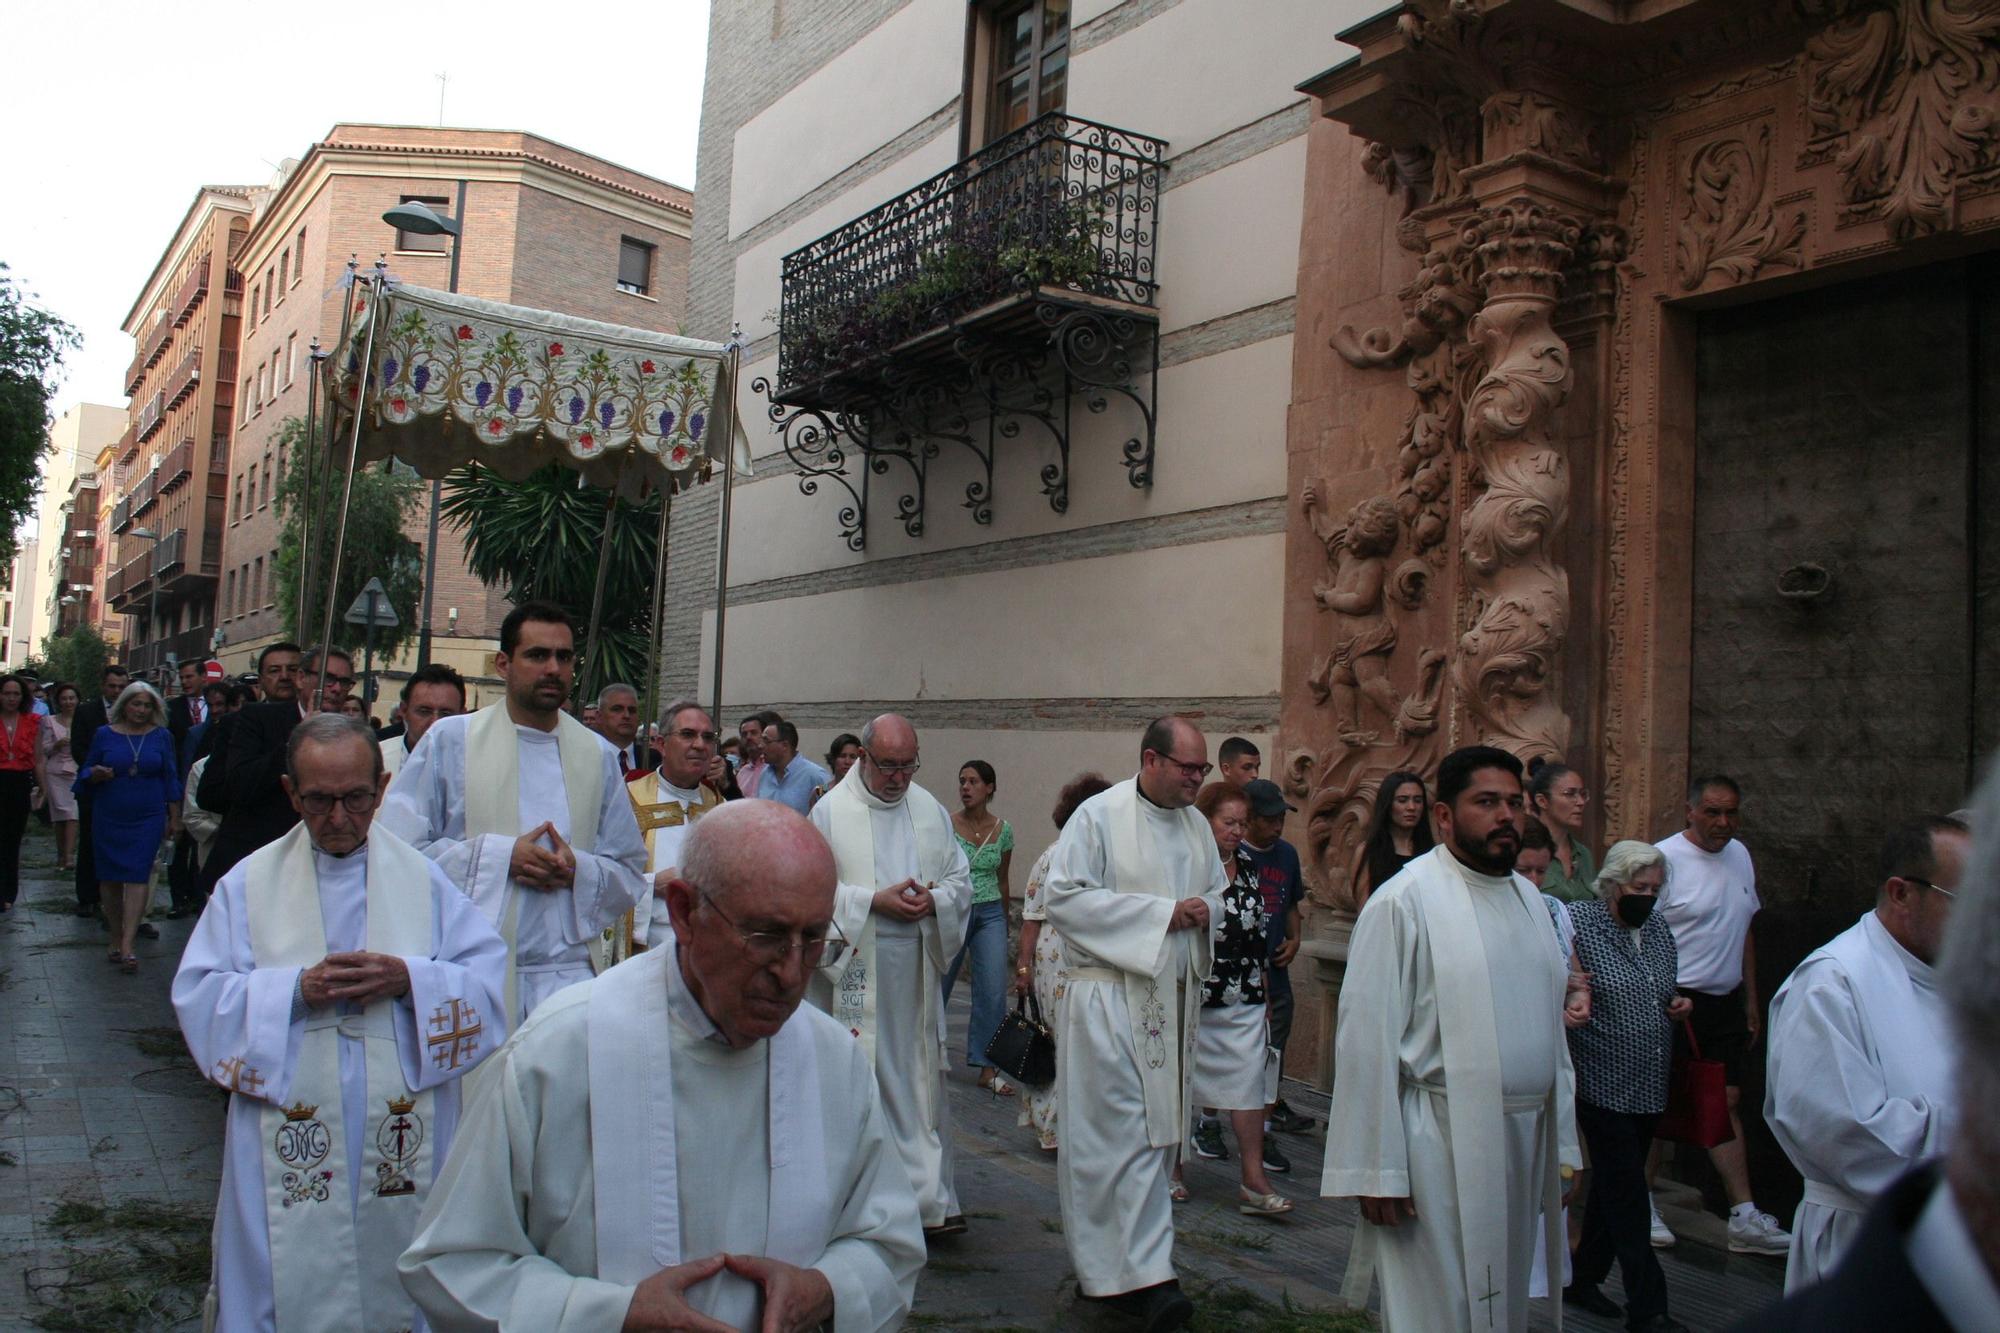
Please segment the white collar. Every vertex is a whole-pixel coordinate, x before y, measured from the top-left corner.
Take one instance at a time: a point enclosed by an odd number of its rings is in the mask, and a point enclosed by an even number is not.
[[[1968,1229],[1948,1181],[1941,1176],[1916,1224],[1904,1239],[1904,1250],[1914,1272],[1953,1329],[1963,1330],[2000,1328],[2000,1291]]]
[[[666,970],[668,975],[668,1002],[670,1015],[693,1035],[701,1039],[729,1048],[730,1044],[693,995],[683,975],[684,955],[680,945],[674,944],[674,953]]]
[[[698,785],[693,788],[682,788],[666,778],[663,770],[656,770],[656,776],[660,786],[670,798],[680,801],[683,805],[692,805],[701,803],[701,793]]]

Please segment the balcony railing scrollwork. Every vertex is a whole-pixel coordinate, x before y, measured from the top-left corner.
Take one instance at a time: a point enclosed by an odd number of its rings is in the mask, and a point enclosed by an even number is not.
[[[1039,476],[1042,493],[1058,513],[1067,511],[1074,403],[1099,414],[1122,402],[1136,411],[1136,429],[1122,449],[1130,485],[1150,486],[1156,421],[1157,335],[1155,249],[1166,145],[1157,139],[1053,113],[995,142],[937,176],[784,258],[777,379],[753,382],[808,495],[829,481],[847,493],[839,514],[841,536],[853,550],[864,547],[873,480],[908,470],[911,482],[896,500],[895,517],[910,537],[922,535],[931,465],[947,444],[968,450],[976,467],[962,502],[979,524],[991,522],[996,461],[1008,443],[1029,434],[1047,441]]]

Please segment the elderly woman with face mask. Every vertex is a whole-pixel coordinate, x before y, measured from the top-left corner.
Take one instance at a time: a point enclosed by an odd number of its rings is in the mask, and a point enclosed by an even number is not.
[[[1653,910],[1668,873],[1664,855],[1650,844],[1627,840],[1613,845],[1593,881],[1596,899],[1569,904],[1578,960],[1591,981],[1591,1017],[1568,1034],[1577,1082],[1577,1123],[1588,1147],[1593,1176],[1571,1283],[1563,1292],[1563,1301],[1607,1318],[1622,1313],[1598,1288],[1616,1258],[1629,1304],[1624,1312],[1628,1329],[1667,1333],[1686,1328],[1668,1315],[1666,1284],[1650,1243],[1649,1202],[1643,1170],[1655,1123],[1666,1106],[1673,1044],[1672,1024],[1685,1018],[1692,1003],[1676,993],[1677,953],[1670,928]]]

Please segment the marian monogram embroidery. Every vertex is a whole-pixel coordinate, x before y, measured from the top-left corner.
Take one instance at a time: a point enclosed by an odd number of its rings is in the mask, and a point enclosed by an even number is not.
[[[1140,1008],[1139,1020],[1144,1039],[1144,1054],[1150,1068],[1163,1068],[1167,1061],[1167,1047],[1165,1039],[1167,1012],[1156,985],[1149,985],[1147,995]]]
[[[450,1071],[470,1062],[478,1048],[478,1038],[484,1027],[475,1006],[455,997],[439,1005],[428,1020],[430,1030],[425,1040],[435,1068]]]
[[[283,1168],[281,1182],[284,1193],[283,1206],[328,1201],[332,1171],[323,1168],[331,1150],[331,1137],[325,1125],[317,1116],[318,1108],[300,1102],[284,1111],[285,1118],[274,1138],[274,1151]]]
[[[376,1166],[377,1184],[374,1191],[377,1196],[388,1197],[415,1194],[416,1187],[410,1171],[424,1136],[424,1121],[414,1112],[415,1102],[411,1097],[403,1096],[387,1100],[388,1112],[379,1124],[376,1136],[376,1145],[383,1158]]]

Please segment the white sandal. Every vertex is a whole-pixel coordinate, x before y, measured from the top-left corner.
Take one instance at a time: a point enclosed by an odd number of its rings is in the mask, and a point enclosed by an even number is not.
[[[1275,1192],[1262,1195],[1254,1194],[1246,1188],[1239,1188],[1239,1213],[1250,1216],[1277,1217],[1291,1213],[1294,1208],[1294,1202]]]

